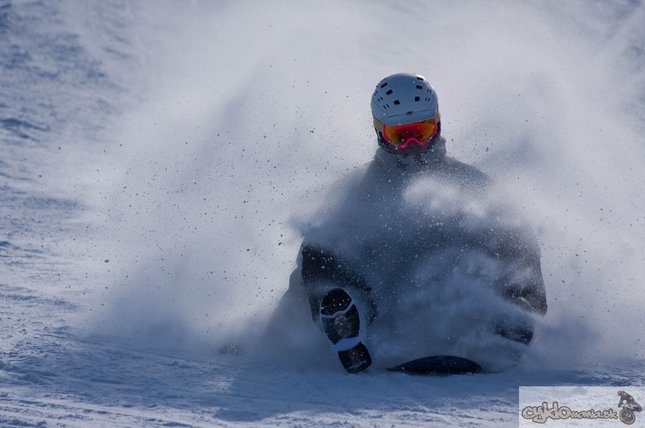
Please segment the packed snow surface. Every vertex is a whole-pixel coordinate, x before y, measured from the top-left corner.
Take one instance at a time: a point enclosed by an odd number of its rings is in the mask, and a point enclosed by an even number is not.
[[[74,1],[0,1],[0,426],[461,426],[516,426],[519,387],[570,385],[633,387],[645,385],[645,288],[645,183],[645,6],[636,0],[431,2],[421,1],[240,2]],[[484,374],[444,377],[413,377],[373,368],[356,376],[345,373],[303,305],[280,311],[302,237],[297,226],[310,219],[333,184],[369,162],[377,149],[368,105],[374,86],[383,76],[402,71],[424,74],[438,93],[448,154],[489,174],[533,226],[540,243],[549,310],[537,328],[534,343],[516,367]],[[407,195],[423,206],[425,194],[446,191],[420,184]],[[287,314],[288,331],[275,328],[275,316]]]

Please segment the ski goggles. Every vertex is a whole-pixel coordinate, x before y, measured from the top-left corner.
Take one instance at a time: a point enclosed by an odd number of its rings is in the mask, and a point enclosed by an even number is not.
[[[423,121],[398,125],[386,125],[374,118],[374,126],[380,133],[386,142],[397,149],[405,149],[411,144],[415,143],[421,146],[425,146],[434,138],[437,133],[438,127],[436,118],[433,118]]]

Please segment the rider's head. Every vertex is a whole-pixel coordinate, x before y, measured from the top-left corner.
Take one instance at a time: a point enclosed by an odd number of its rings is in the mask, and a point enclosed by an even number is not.
[[[405,155],[423,153],[427,151],[439,140],[441,127],[437,96],[434,90],[424,77],[414,74],[401,73],[386,77],[378,83],[372,96],[371,108],[379,144],[389,152]]]

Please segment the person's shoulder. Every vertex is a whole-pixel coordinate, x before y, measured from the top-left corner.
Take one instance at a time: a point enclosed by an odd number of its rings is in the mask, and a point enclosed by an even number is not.
[[[492,179],[486,174],[477,168],[473,166],[460,161],[452,157],[445,155],[442,161],[438,172],[445,177],[458,182],[462,185],[469,187],[475,187],[480,188],[492,185]]]

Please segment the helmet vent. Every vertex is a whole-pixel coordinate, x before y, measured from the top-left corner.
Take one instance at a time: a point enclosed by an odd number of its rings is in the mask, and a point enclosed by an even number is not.
[[[396,105],[400,105],[400,100],[395,100],[392,102]]]
[[[418,90],[422,90],[424,88],[420,85],[416,85],[416,89]]]
[[[414,102],[419,102],[420,101],[420,97],[419,96],[415,96],[414,100],[416,101]]]
[[[393,92],[393,90],[391,89],[387,91],[386,94],[387,95],[391,95]]]
[[[424,81],[424,78],[420,76],[415,77],[418,79],[416,80]]]
[[[380,87],[382,88],[385,88],[388,84],[388,82],[383,83]]]

